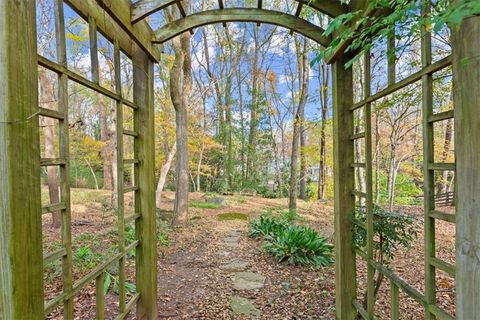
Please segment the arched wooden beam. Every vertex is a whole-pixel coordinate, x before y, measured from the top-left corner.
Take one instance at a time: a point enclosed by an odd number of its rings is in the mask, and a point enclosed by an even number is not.
[[[158,43],[163,43],[173,38],[178,35],[195,28],[211,24],[227,22],[251,22],[271,24],[283,27],[297,32],[326,47],[330,44],[332,38],[323,36],[323,29],[305,20],[292,15],[281,12],[275,11],[252,8],[230,8],[226,9],[205,11],[193,14],[165,25],[154,32],[154,38],[151,42]]]
[[[148,16],[173,4],[177,2],[177,0],[142,0],[137,2],[132,5],[131,14],[131,21],[133,25]]]
[[[131,15],[133,24],[152,14],[173,4],[178,0],[140,0],[132,5]],[[338,0],[294,0],[308,6],[332,17],[336,17],[349,11],[348,5],[343,4]],[[259,8],[261,8],[261,2],[259,2]]]

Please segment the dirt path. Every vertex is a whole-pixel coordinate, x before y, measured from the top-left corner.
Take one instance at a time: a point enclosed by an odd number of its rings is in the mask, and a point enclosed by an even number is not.
[[[230,196],[223,207],[218,209],[191,209],[191,226],[171,232],[170,246],[159,248],[160,257],[158,265],[159,275],[159,317],[165,319],[334,319],[334,281],[333,268],[315,270],[278,264],[275,260],[263,253],[261,249],[262,243],[251,239],[247,236],[248,222],[240,220],[219,221],[218,216],[223,213],[245,213],[252,219],[267,210],[283,207],[283,200],[271,200],[254,198],[236,199]],[[320,225],[324,225],[330,217],[325,216],[315,222]],[[168,198],[163,209],[170,209]]]

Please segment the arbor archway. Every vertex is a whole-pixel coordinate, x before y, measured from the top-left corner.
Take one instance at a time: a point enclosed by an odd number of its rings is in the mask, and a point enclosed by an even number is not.
[[[258,8],[224,8],[223,1],[218,0],[218,9],[186,16],[179,0],[143,0],[133,3],[127,0],[67,0],[88,21],[91,40],[96,38],[97,27],[115,43],[116,66],[122,50],[132,57],[134,86],[133,101],[126,99],[119,90],[112,90],[101,87],[97,78],[82,76],[69,69],[66,51],[63,6],[63,0],[54,0],[58,40],[56,47],[58,60],[36,55],[35,1],[0,0],[0,82],[0,173],[0,285],[0,317],[7,319],[43,319],[44,312],[62,305],[66,319],[73,319],[73,300],[87,283],[97,280],[98,306],[105,302],[100,279],[109,266],[122,260],[128,251],[136,250],[136,271],[138,291],[128,304],[122,301],[122,319],[136,303],[138,319],[157,319],[155,198],[154,177],[153,64],[159,53],[152,43],[164,42],[181,33],[206,24],[233,21],[246,21],[279,25],[300,33],[327,47],[331,40],[323,35],[322,29],[299,17],[304,4],[333,17],[364,7],[367,1],[352,0],[348,6],[336,0],[298,0],[297,14],[292,15],[262,9],[262,1],[258,0]],[[454,55],[432,63],[430,30],[422,29],[422,69],[401,81],[391,83],[382,91],[372,94],[368,88],[362,101],[353,103],[353,72],[344,66],[351,56],[337,51],[333,65],[335,160],[335,198],[337,319],[353,320],[359,314],[366,319],[373,319],[375,302],[372,298],[372,272],[380,272],[392,282],[392,319],[398,319],[398,294],[400,290],[418,302],[424,309],[426,318],[452,319],[437,303],[435,271],[440,270],[457,276],[457,315],[459,319],[474,319],[479,313],[480,277],[476,276],[480,270],[478,205],[480,162],[478,96],[471,94],[479,87],[479,81],[480,17],[471,17],[455,32]],[[368,125],[364,132],[354,133],[353,111],[363,108],[366,120],[370,120],[371,102],[417,81],[422,81],[425,142],[424,154],[425,224],[425,295],[414,289],[388,269],[372,259],[373,219],[371,207],[367,207],[368,218],[364,224],[369,242],[366,252],[358,253],[367,262],[369,274],[367,281],[368,304],[366,309],[356,300],[356,253],[352,241],[352,228],[354,223],[355,197],[363,198],[371,205],[372,194],[371,185],[364,191],[355,189],[355,167],[364,167],[370,180],[372,175],[371,158],[362,163],[354,163],[354,140],[363,139],[371,146],[371,133]],[[119,126],[119,137],[126,135],[136,138],[134,159],[121,159],[120,173],[125,162],[135,165],[139,175],[134,186],[118,190],[135,192],[135,213],[128,217],[119,214],[120,231],[128,218],[136,224],[136,240],[126,248],[122,234],[119,252],[78,282],[72,280],[72,245],[71,240],[68,121],[68,80],[79,83],[114,100],[119,108],[126,106],[134,109],[136,128],[128,131]],[[456,170],[458,176],[457,215],[435,211],[432,187],[435,171]],[[455,116],[457,164],[434,162],[432,126],[436,122]],[[453,64],[455,87],[455,112],[432,113],[432,73]],[[435,256],[435,220],[457,223],[457,266],[449,264]],[[59,110],[38,108],[37,69],[39,65],[59,75]],[[58,120],[61,135],[58,158],[42,159],[40,154],[38,115]],[[62,217],[62,248],[47,255],[42,255],[42,236],[41,213],[61,211]],[[57,166],[61,172],[61,202],[41,206],[39,170],[41,166]],[[42,264],[59,259],[63,264],[63,292],[45,305],[42,286]],[[183,18],[162,27],[154,33],[142,18],[173,5],[178,6]],[[98,60],[92,57],[93,74],[98,77]],[[95,53],[98,49],[95,41],[90,41],[90,50]],[[395,61],[388,69],[395,71]],[[366,71],[365,79],[370,81],[370,74]],[[364,65],[369,65],[368,54]]]

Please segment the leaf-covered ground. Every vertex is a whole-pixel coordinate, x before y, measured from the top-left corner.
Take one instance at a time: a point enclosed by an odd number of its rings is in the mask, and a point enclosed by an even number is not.
[[[160,319],[251,319],[257,316],[235,315],[232,310],[232,300],[247,299],[261,314],[261,319],[334,319],[335,309],[334,267],[316,269],[280,264],[262,250],[262,242],[247,237],[248,221],[267,211],[277,212],[287,207],[286,200],[270,199],[240,195],[222,196],[223,204],[214,208],[191,207],[188,227],[169,229],[167,221],[171,216],[174,194],[166,191],[160,213],[161,236],[158,245],[158,314]],[[109,195],[100,191],[87,191],[103,195],[88,198],[89,204],[82,198],[72,204],[75,240],[75,252],[86,246],[92,247],[92,252],[100,252],[99,257],[94,255],[92,266],[83,260],[77,261],[74,277],[77,281],[110,253],[106,248],[114,241],[110,237],[96,236],[115,224],[111,211],[105,205]],[[399,251],[392,267],[400,276],[419,291],[424,292],[423,234],[422,211],[417,207],[400,207],[401,211],[418,217],[417,229],[420,233],[413,248]],[[308,224],[332,241],[333,235],[333,209],[331,203],[300,202],[299,213],[304,219],[303,223]],[[264,286],[258,289],[248,290],[235,289],[233,281],[235,270],[226,270],[225,266],[234,261],[241,262],[243,271],[265,276]],[[446,224],[437,224],[437,256],[454,263],[454,226]],[[95,315],[95,288],[93,283],[83,289],[75,300],[75,318],[80,319],[93,319]],[[438,271],[438,303],[453,315],[455,294],[453,279]],[[61,278],[58,267],[49,266],[45,271],[45,289],[47,297],[52,297],[61,290]],[[422,307],[401,293],[401,319],[423,319]],[[389,319],[389,281],[384,281],[376,307],[376,314],[382,319]],[[118,313],[118,297],[112,285],[106,296],[106,319],[114,319]],[[48,250],[56,247],[59,240],[59,233],[48,227],[49,218],[44,216],[44,247]],[[358,260],[358,287],[365,287],[366,265]],[[127,279],[134,283],[134,259],[127,260]],[[195,203],[202,202],[207,197],[203,194],[193,193],[190,198]],[[60,319],[61,309],[50,314],[50,319]],[[357,293],[361,299],[363,293],[360,288]],[[114,277],[117,271],[109,270]]]

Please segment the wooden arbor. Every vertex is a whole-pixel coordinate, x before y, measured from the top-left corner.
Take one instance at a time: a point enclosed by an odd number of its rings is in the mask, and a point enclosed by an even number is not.
[[[327,47],[330,39],[322,36],[322,30],[298,17],[304,4],[333,17],[361,7],[363,1],[352,1],[348,7],[335,0],[299,0],[296,16],[264,10],[260,0],[257,9],[224,9],[222,0],[218,1],[218,9],[187,16],[177,0],[141,0],[131,6],[129,0],[71,0],[67,1],[89,22],[92,38],[97,28],[115,42],[116,66],[120,50],[129,55],[134,63],[134,101],[125,100],[120,90],[110,91],[98,86],[98,78],[87,79],[69,70],[66,61],[63,28],[63,0],[55,0],[57,62],[37,55],[35,36],[35,1],[0,0],[0,300],[0,319],[40,319],[54,306],[63,305],[65,319],[72,319],[73,298],[86,283],[100,280],[109,264],[121,263],[127,251],[135,249],[137,253],[137,293],[128,303],[122,296],[120,320],[136,303],[138,319],[155,319],[157,315],[156,304],[156,265],[153,146],[152,66],[159,54],[152,43],[165,41],[181,33],[206,24],[233,21],[245,21],[276,24],[300,33]],[[358,313],[365,319],[373,319],[374,309],[372,278],[374,269],[382,273],[391,281],[391,319],[398,319],[398,297],[401,290],[424,306],[426,319],[452,319],[437,305],[435,293],[435,269],[456,275],[457,303],[457,319],[477,319],[480,314],[480,221],[478,211],[480,152],[480,132],[479,97],[474,94],[480,86],[479,62],[480,42],[480,17],[468,18],[455,33],[454,55],[432,64],[428,30],[423,30],[422,70],[399,82],[390,74],[389,87],[373,95],[367,85],[363,101],[354,104],[352,71],[343,65],[350,58],[339,50],[332,58],[333,68],[335,159],[335,199],[337,320],[355,319]],[[121,151],[123,135],[135,137],[135,155],[133,159],[117,159],[120,175],[126,163],[133,163],[137,167],[134,187],[136,212],[133,216],[124,217],[119,199],[119,233],[120,253],[80,281],[73,283],[71,274],[70,195],[68,174],[69,158],[67,84],[70,79],[117,101],[117,124],[122,124],[122,106],[134,109],[134,131],[117,130],[117,145]],[[372,102],[418,80],[422,82],[424,122],[425,230],[425,295],[419,293],[390,271],[372,259],[372,172],[370,115]],[[451,216],[435,211],[432,202],[432,176],[435,171],[456,169],[458,178],[457,215]],[[455,116],[456,164],[435,163],[432,150],[432,123]],[[453,63],[455,94],[455,111],[437,114],[432,112],[432,74]],[[435,257],[435,240],[434,223],[438,219],[457,223],[457,266],[452,266]],[[36,68],[38,64],[58,74],[60,107],[55,111],[38,108]],[[61,133],[59,159],[39,159],[38,115],[58,120]],[[61,210],[63,247],[58,251],[42,256],[41,247],[41,213]],[[61,201],[41,209],[39,166],[58,166],[61,173]],[[62,259],[64,292],[44,305],[42,287],[42,264],[53,259]],[[352,243],[353,214],[355,202],[362,197],[367,205],[368,218],[365,226],[370,241],[366,252],[355,252]],[[177,5],[184,18],[165,26],[153,33],[142,19],[171,5]],[[356,299],[356,253],[364,258],[368,265],[367,294],[369,298],[366,310]],[[124,246],[123,225],[128,220],[136,221],[137,240],[129,247]],[[365,163],[354,163],[354,141],[364,138],[366,153]],[[355,190],[355,167],[365,167],[367,190]],[[365,132],[354,133],[354,113],[362,108],[366,122]],[[103,290],[97,290],[97,318],[103,319]],[[92,58],[93,76],[99,62]],[[126,191],[120,184],[117,191],[119,195]],[[365,72],[365,83],[369,83],[370,74]],[[91,40],[91,50],[95,50],[96,42]],[[393,62],[389,70],[395,70]],[[365,65],[370,65],[366,56]]]

